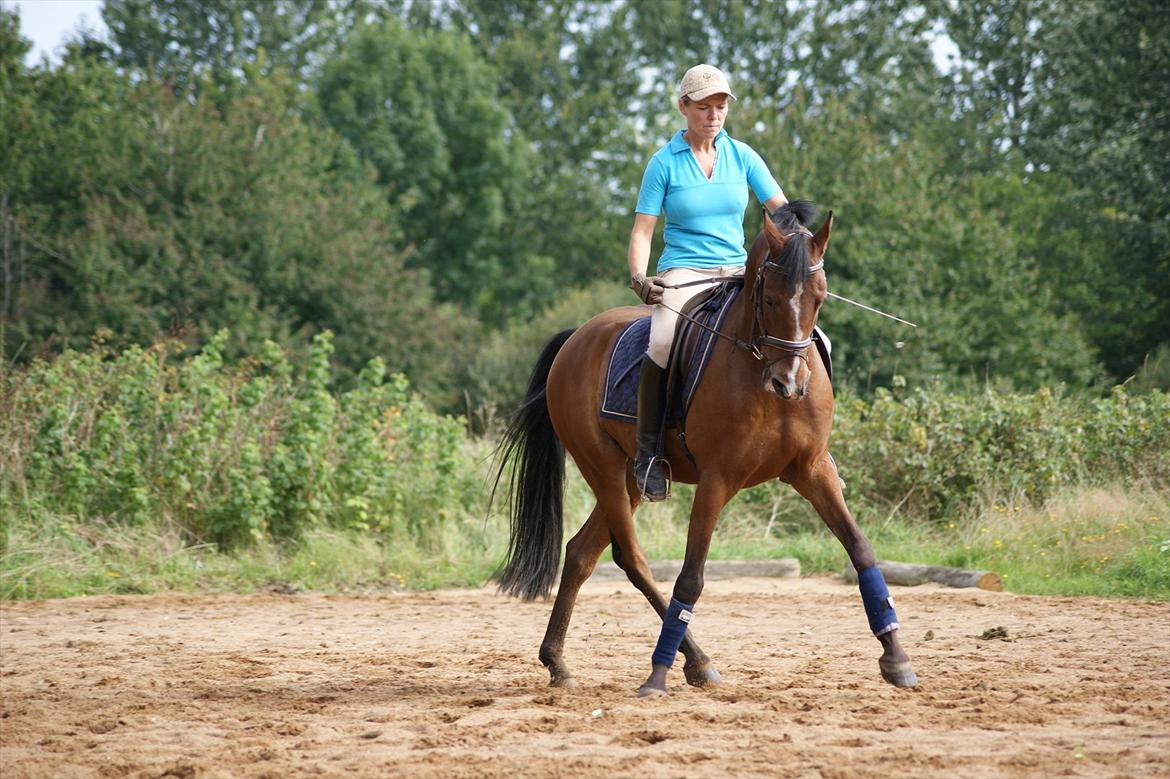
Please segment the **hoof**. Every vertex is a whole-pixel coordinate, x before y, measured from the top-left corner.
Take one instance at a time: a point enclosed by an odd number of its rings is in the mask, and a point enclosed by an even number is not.
[[[574,677],[567,675],[555,676],[551,678],[549,685],[550,687],[559,688],[575,688],[579,686],[578,683]]]
[[[895,662],[888,662],[884,660],[879,660],[879,667],[883,679],[894,686],[907,688],[917,686],[918,680],[909,661]]]
[[[637,698],[655,698],[666,697],[670,694],[665,689],[649,686],[645,684],[637,689]]]
[[[684,666],[684,673],[687,684],[700,688],[719,685],[722,681],[721,676],[711,663],[707,662],[697,666]]]
[[[645,682],[638,688],[637,693],[638,698],[659,697],[663,697],[668,695],[666,688],[666,682],[669,666],[658,664],[653,664],[651,672]]]

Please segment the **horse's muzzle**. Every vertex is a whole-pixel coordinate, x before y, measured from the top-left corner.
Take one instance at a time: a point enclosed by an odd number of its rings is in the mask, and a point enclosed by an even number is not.
[[[767,392],[773,393],[783,399],[790,400],[799,400],[805,396],[807,389],[807,382],[791,383],[791,384],[775,377],[770,377],[765,380],[764,390]]]
[[[771,363],[764,369],[762,377],[764,390],[786,400],[798,400],[804,397],[807,391],[807,386],[811,375],[804,363],[803,355],[795,354],[789,369],[778,375],[775,367],[782,361],[778,360]]]

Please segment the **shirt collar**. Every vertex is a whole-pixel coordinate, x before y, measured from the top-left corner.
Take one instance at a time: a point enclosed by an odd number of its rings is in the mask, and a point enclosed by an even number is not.
[[[670,143],[670,149],[672,153],[678,153],[691,149],[683,137],[685,130],[680,130],[675,134]],[[721,129],[714,140],[714,145],[718,145],[723,138],[727,137],[727,133],[725,129]]]

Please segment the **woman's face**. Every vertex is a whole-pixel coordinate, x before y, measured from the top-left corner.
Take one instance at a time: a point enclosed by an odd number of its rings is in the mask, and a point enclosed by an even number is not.
[[[705,141],[712,141],[723,127],[727,115],[729,98],[727,94],[718,93],[699,100],[693,100],[688,104],[680,98],[679,103],[679,110],[686,117],[688,136],[698,138]]]

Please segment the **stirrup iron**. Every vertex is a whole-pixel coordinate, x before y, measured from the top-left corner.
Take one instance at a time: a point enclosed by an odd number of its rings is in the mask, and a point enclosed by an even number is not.
[[[672,469],[668,460],[662,457],[652,456],[640,475],[635,468],[635,484],[639,491],[640,497],[643,502],[659,502],[668,499],[671,495],[673,479]],[[666,472],[663,476],[666,486],[666,490],[662,497],[649,498],[645,489],[650,471],[656,463],[662,463]]]

